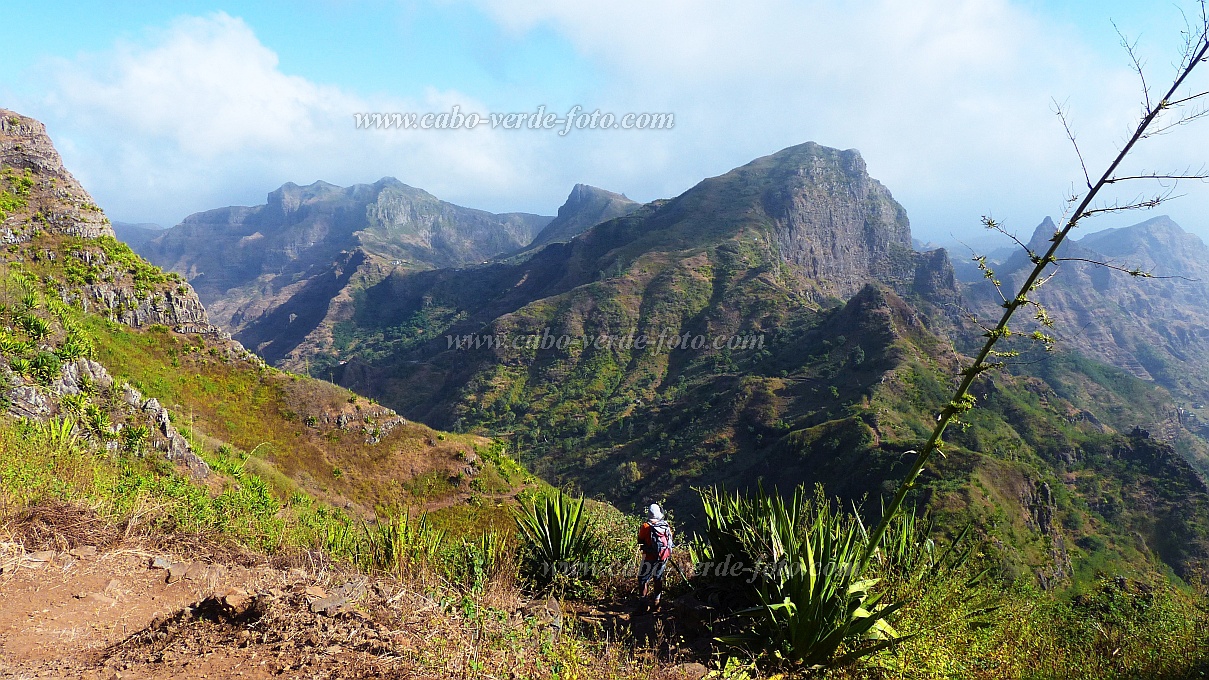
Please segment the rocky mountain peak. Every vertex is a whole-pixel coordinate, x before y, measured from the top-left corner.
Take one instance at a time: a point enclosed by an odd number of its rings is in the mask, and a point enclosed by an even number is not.
[[[910,227],[906,213],[882,184],[868,175],[865,163],[856,149],[839,150],[808,142],[756,160],[709,182],[717,184],[714,190],[735,198],[735,194],[752,196],[748,201],[730,201],[740,206],[755,202],[769,220],[782,258],[811,279],[822,282],[840,297],[853,294],[894,260],[909,258],[912,248]]]
[[[23,235],[14,231],[15,225],[29,224],[33,216],[40,215],[39,221],[42,228],[73,236],[89,238],[115,235],[110,224],[92,198],[65,167],[42,122],[0,107],[0,164],[6,172],[33,180],[26,190],[25,208],[5,218],[6,238],[10,243],[16,240],[25,240]]]
[[[574,186],[563,206],[559,208],[558,213],[561,217],[567,213],[583,209],[587,205],[595,203],[620,200],[632,203],[625,195],[612,192],[586,184],[579,183]]]
[[[1129,227],[1108,229],[1085,236],[1077,242],[1080,246],[1109,258],[1150,270],[1159,275],[1179,275],[1200,278],[1205,272],[1205,265],[1209,260],[1209,249],[1199,237],[1184,230],[1167,216],[1159,216]]]
[[[1036,227],[1033,234],[1028,242],[1029,249],[1035,252],[1045,251],[1050,246],[1051,240],[1058,228],[1050,216],[1046,216],[1042,222]]]
[[[616,193],[585,184],[576,184],[565,202],[558,210],[557,215],[534,239],[524,251],[531,251],[551,243],[567,242],[597,224],[629,214],[642,205],[629,199],[623,194]]]

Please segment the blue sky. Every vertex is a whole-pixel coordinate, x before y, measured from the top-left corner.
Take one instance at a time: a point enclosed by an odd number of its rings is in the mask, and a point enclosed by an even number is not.
[[[643,200],[675,195],[703,178],[804,140],[861,151],[872,173],[907,207],[916,235],[931,240],[976,239],[979,216],[990,212],[1026,234],[1047,214],[1057,215],[1078,167],[1050,110],[1052,97],[1068,103],[1093,165],[1111,153],[1137,111],[1137,90],[1108,19],[1140,38],[1156,82],[1166,76],[1181,24],[1175,5],[1128,2],[1009,2],[1001,0],[881,0],[865,3],[778,0],[740,5],[720,0],[590,3],[529,0],[412,2],[318,0],[274,3],[200,2],[118,3],[31,2],[0,24],[7,62],[0,74],[0,105],[44,120],[70,167],[114,220],[174,223],[193,211],[230,204],[253,204],[284,181],[371,182],[386,174],[472,208],[553,213],[575,182],[587,182]],[[673,112],[674,130],[574,131],[565,137],[543,131],[354,131],[355,111],[446,111],[452,105],[487,113],[582,107],[610,112]],[[1204,126],[1158,140],[1138,157],[1139,169],[1161,170],[1202,164],[1209,132]],[[1195,184],[1165,210],[1190,230],[1209,233],[1206,188]]]

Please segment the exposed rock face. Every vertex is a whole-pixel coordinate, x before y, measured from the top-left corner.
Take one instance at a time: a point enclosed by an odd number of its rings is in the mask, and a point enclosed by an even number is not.
[[[60,377],[52,385],[52,391],[58,395],[78,394],[86,390],[88,386],[94,386],[102,390],[109,390],[113,384],[113,379],[102,365],[85,357],[62,366]]]
[[[20,246],[6,253],[6,259],[53,266],[56,283],[45,292],[79,304],[87,312],[99,313],[133,327],[162,324],[176,328],[179,332],[220,333],[208,321],[205,310],[191,288],[181,281],[168,281],[112,239],[116,236],[105,215],[66,169],[41,123],[0,108],[0,162],[6,175],[5,185],[16,191],[22,205],[4,218],[2,233],[6,242]],[[115,384],[104,365],[90,359],[80,358],[63,364],[50,384],[34,384],[14,374],[4,361],[4,385],[9,414],[42,421],[63,412],[62,398],[86,392],[105,396]],[[155,429],[150,443],[163,451],[168,459],[186,467],[195,477],[204,477],[210,470],[169,422],[167,410],[155,404],[149,409],[134,389],[125,385],[124,399],[113,402],[113,420],[145,421]],[[228,350],[236,354],[247,354],[232,342]],[[69,263],[74,274],[67,275]]]
[[[4,395],[9,404],[8,412],[15,416],[42,421],[61,413],[60,399],[65,396],[83,393],[108,394],[116,382],[102,364],[86,358],[81,358],[63,365],[59,376],[46,387],[26,383],[6,369],[8,388]],[[209,467],[193,450],[190,444],[171,424],[169,411],[153,399],[144,399],[138,389],[123,383],[118,390],[115,415],[135,422],[142,421],[152,427],[153,435],[150,439],[151,446],[163,452],[167,460],[184,466],[194,478],[204,478],[210,473]]]
[[[209,322],[205,308],[192,290],[181,291],[166,289],[159,294],[140,297],[133,291],[127,288],[104,284],[85,286],[84,311],[92,311],[92,305],[111,313],[118,322],[135,327],[142,327],[154,324],[166,325],[181,333],[211,334],[229,336]]]
[[[776,241],[785,260],[800,268],[808,278],[826,282],[841,298],[852,295],[879,271],[893,266],[892,259],[910,259],[912,251],[910,229],[905,211],[882,184],[868,176],[864,161],[856,150],[841,151],[807,143],[754,162],[731,173],[762,172],[768,174],[764,182],[773,185],[762,194],[763,210],[774,220]]]
[[[0,107],[0,165],[49,179],[48,186],[35,186],[30,199],[31,204],[38,204],[42,218],[39,226],[69,235],[92,238],[104,235],[114,236],[113,230],[92,198],[63,166],[61,158],[51,142],[42,123]],[[19,232],[28,232],[27,225],[14,232],[14,224],[19,222],[22,216],[12,215],[3,223],[6,240],[11,243]]]
[[[959,289],[952,264],[945,249],[937,249],[927,252],[914,254],[915,268],[913,285],[914,291],[931,299],[938,300],[955,301],[960,298]]]
[[[1057,504],[1048,482],[1036,482],[1025,478],[1025,486],[1020,495],[1021,505],[1026,512],[1025,523],[1046,538],[1050,544],[1050,563],[1048,568],[1038,569],[1037,574],[1038,582],[1042,589],[1048,590],[1056,587],[1073,575],[1073,567],[1067,550],[1065,537],[1060,526],[1056,524]]]
[[[17,417],[41,420],[51,415],[53,406],[51,401],[47,398],[46,394],[34,386],[21,384],[9,389],[5,395],[9,403],[8,412]]]
[[[0,166],[28,173],[29,186],[24,208],[7,217],[0,232],[8,243],[27,243],[38,229],[84,239],[115,238],[115,233],[103,212],[67,170],[40,122],[0,108]],[[222,333],[209,322],[205,309],[193,290],[184,283],[169,283],[152,292],[140,292],[130,279],[127,263],[110,261],[109,253],[102,247],[89,247],[86,240],[85,246],[64,257],[74,257],[96,270],[98,281],[80,287],[80,293],[64,291],[63,297],[69,301],[79,299],[87,311],[103,311],[119,322],[138,327],[154,324],[163,324],[185,332]],[[35,259],[44,258],[53,261],[58,255],[52,250],[35,250],[29,255]]]
[[[642,205],[625,196],[585,184],[576,184],[564,204],[559,208],[557,216],[537,235],[524,251],[531,251],[551,243],[567,242],[597,224],[631,213]]]

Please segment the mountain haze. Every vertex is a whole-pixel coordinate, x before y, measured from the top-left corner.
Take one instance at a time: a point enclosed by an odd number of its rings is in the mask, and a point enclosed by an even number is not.
[[[584,184],[576,184],[564,205],[558,209],[558,214],[526,247],[521,254],[531,251],[551,243],[567,242],[597,224],[631,213],[642,205],[629,199],[622,194],[618,194]]]
[[[1185,231],[1166,216],[1159,216],[1130,227],[1105,230],[1062,244],[1056,275],[1037,291],[1037,297],[1056,321],[1055,329],[1062,345],[1121,368],[1142,379],[1155,381],[1182,397],[1186,406],[1209,403],[1209,248],[1196,236]],[[1027,254],[1019,250],[994,269],[1007,288],[1016,284],[1032,267]],[[997,295],[988,283],[979,281],[968,285],[969,304],[987,314]],[[1034,252],[1043,252],[1057,227],[1048,218],[1037,227],[1027,246]],[[1119,269],[1144,271],[1153,277],[1135,277]],[[1097,263],[1112,264],[1117,270]]]
[[[129,223],[114,221],[111,226],[114,230],[116,238],[129,246],[136,252],[145,247],[148,242],[163,234],[164,228],[159,225],[151,223]]]

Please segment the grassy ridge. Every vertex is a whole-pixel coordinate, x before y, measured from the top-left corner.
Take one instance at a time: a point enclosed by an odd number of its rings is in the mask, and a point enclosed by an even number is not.
[[[516,470],[506,470],[475,453],[476,447],[486,447],[489,441],[480,437],[442,433],[415,423],[398,424],[373,444],[366,443],[391,417],[384,409],[343,389],[321,381],[230,358],[223,343],[173,333],[162,327],[140,332],[92,316],[83,322],[96,339],[98,360],[115,374],[171,409],[179,424],[269,461],[281,472],[324,498],[342,497],[368,508],[390,509],[435,500],[461,490],[486,494],[501,493],[524,481]],[[474,479],[457,479],[457,471],[471,456],[485,463]],[[343,415],[355,428],[341,429],[337,421]]]

